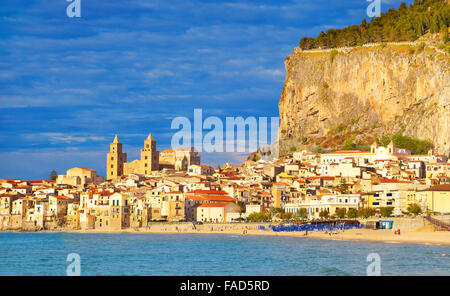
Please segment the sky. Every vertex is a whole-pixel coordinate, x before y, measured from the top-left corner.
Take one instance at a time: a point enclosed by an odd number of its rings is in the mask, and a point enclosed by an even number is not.
[[[139,150],[148,134],[153,133],[159,151],[170,148],[172,136],[179,130],[171,129],[172,120],[179,115],[193,119],[194,108],[202,109],[203,117],[216,116],[224,120],[228,116],[278,117],[278,103],[285,77],[284,60],[298,44],[301,38],[316,35],[331,28],[341,28],[367,20],[366,8],[370,3],[365,0],[259,1],[130,0],[126,1],[100,0],[81,0],[81,18],[69,18],[65,10],[70,3],[63,0],[0,0],[0,178],[47,179],[52,169],[61,174],[75,166],[95,169],[101,175],[105,175],[107,151],[117,133],[130,162],[139,157]],[[214,166],[228,162],[239,163],[246,157],[247,153],[202,153],[202,163]],[[399,7],[400,0],[382,0],[381,11]]]

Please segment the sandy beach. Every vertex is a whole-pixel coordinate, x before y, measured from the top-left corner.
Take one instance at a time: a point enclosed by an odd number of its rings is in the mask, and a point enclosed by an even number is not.
[[[156,223],[149,227],[143,228],[116,230],[100,230],[96,229],[90,230],[76,230],[66,229],[51,231],[46,230],[45,232],[95,233],[147,233],[170,234],[217,234],[240,235],[244,236],[249,235],[283,236],[320,239],[339,240],[372,241],[394,243],[412,243],[421,244],[450,245],[450,232],[446,231],[435,231],[431,225],[419,227],[408,230],[402,230],[400,235],[396,235],[392,229],[381,230],[361,229],[352,229],[330,234],[327,232],[315,231],[306,233],[304,232],[275,232],[269,229],[267,224],[242,223],[236,224],[206,224],[193,226],[191,223],[170,224]],[[260,225],[264,225],[267,230],[259,230]]]

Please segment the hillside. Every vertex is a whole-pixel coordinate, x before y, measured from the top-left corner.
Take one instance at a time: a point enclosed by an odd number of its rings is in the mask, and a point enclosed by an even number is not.
[[[353,46],[376,42],[391,42],[414,41],[427,32],[434,34],[434,33],[447,32],[450,20],[450,0],[417,0],[408,7],[403,1],[397,10],[391,9],[368,22],[364,19],[360,25],[355,25],[342,29],[331,29],[326,32],[322,32],[315,38],[305,37],[300,40],[300,48],[304,50],[318,48],[333,48],[347,46]]]
[[[295,149],[308,149],[318,151],[336,150],[348,145],[362,149],[377,139],[381,141],[387,137],[402,135],[431,142],[436,152],[448,154],[450,150],[450,56],[431,43],[414,42],[395,44],[378,44],[329,50],[316,50],[304,51],[297,47],[285,61],[287,75],[279,103],[280,123],[278,136],[280,144],[280,154],[286,154]]]

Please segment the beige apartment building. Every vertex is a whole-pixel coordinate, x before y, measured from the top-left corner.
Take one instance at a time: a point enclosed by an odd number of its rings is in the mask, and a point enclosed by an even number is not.
[[[195,221],[207,222],[216,223],[231,222],[235,219],[239,218],[241,213],[241,208],[234,203],[202,203],[197,207]]]

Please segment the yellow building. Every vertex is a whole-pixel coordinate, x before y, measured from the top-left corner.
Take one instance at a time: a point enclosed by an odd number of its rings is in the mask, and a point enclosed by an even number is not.
[[[122,229],[130,227],[130,199],[128,195],[120,193],[115,193],[110,196],[109,203],[109,229]]]
[[[132,173],[145,175],[149,174],[153,171],[157,171],[159,168],[159,153],[156,149],[156,142],[150,133],[144,143],[144,147],[141,151],[141,158],[127,163],[127,154],[122,152],[122,143],[119,142],[117,135],[115,137],[114,141],[110,145],[110,151],[107,155],[107,179],[111,180],[124,175],[132,174]]]
[[[450,213],[450,184],[443,184],[439,185],[436,185],[422,191],[427,194],[427,210],[431,212]]]
[[[65,184],[75,186],[83,186],[87,184],[99,184],[104,181],[103,177],[97,175],[96,171],[88,168],[83,168],[75,167],[67,170],[66,175],[58,175],[56,182],[58,184]]]
[[[114,141],[110,145],[110,151],[107,155],[107,170],[106,168],[107,174],[106,179],[110,180],[122,176],[124,171],[123,168],[127,160],[127,154],[122,152],[122,143],[120,143],[117,135],[115,135]]]
[[[273,204],[275,208],[281,208],[283,202],[284,194],[286,191],[289,184],[288,184],[281,182],[276,182],[278,183],[274,183],[272,187],[272,195],[274,204]]]
[[[169,214],[167,218],[168,221],[181,221],[185,220],[185,198],[183,193],[178,191],[171,191],[173,192],[168,192],[166,195],[167,203],[168,201]]]

